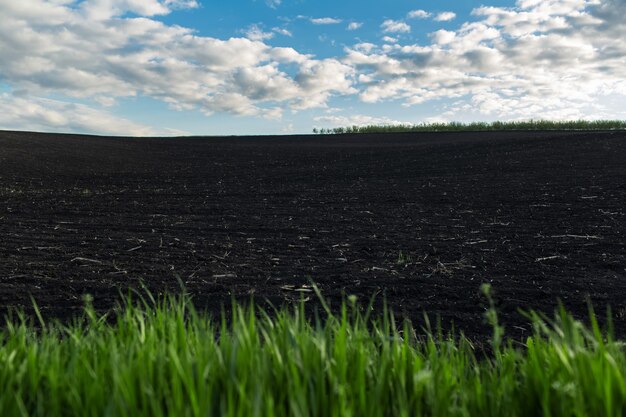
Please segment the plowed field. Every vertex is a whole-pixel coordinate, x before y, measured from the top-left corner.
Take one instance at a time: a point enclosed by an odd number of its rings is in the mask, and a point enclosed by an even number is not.
[[[423,310],[479,338],[489,332],[482,319],[485,303],[478,288],[482,282],[490,282],[508,333],[517,337],[529,334],[518,308],[552,311],[559,299],[576,315],[585,316],[588,296],[600,312],[610,303],[619,335],[626,332],[626,132],[529,132],[404,134],[344,136],[143,139],[0,132],[0,314],[12,307],[30,308],[32,295],[46,317],[68,318],[81,310],[83,294],[91,294],[98,309],[111,308],[122,290],[143,284],[154,292],[178,291],[180,278],[199,306],[217,312],[233,298],[278,304],[304,296],[316,301],[308,286],[312,280],[335,305],[343,293],[357,295],[364,301],[379,291],[397,314],[421,323]]]

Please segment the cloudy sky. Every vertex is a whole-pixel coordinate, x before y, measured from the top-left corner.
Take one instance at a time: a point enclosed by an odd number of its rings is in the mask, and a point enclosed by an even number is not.
[[[564,119],[626,119],[626,0],[441,0],[434,2],[411,0],[0,0],[0,129],[77,132],[120,135],[245,134],[308,133],[314,128],[373,123],[512,120],[535,118]]]

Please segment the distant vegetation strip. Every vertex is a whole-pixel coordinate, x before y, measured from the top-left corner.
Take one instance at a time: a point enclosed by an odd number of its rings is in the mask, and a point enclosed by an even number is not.
[[[369,308],[362,309],[349,297],[335,316],[324,310],[318,319],[306,318],[303,305],[268,313],[251,307],[235,306],[232,314],[216,321],[196,311],[187,297],[170,297],[155,301],[151,298],[127,303],[108,317],[96,314],[88,305],[83,318],[70,325],[34,323],[20,315],[0,330],[0,415],[4,417],[23,416],[283,416],[547,416],[622,416],[626,408],[626,355],[623,342],[612,339],[610,331],[601,331],[592,313],[589,328],[561,309],[553,321],[531,313],[532,333],[520,344],[505,340],[492,303],[486,317],[494,329],[488,355],[462,336],[445,336],[436,331],[420,336],[408,322],[398,326],[390,312],[371,320]]]
[[[529,120],[530,121],[490,122],[480,122],[464,123],[458,122],[440,123],[373,125],[341,127],[333,128],[314,128],[312,133],[321,134],[342,134],[375,133],[414,132],[444,132],[467,131],[501,131],[524,130],[532,131],[547,130],[626,130],[626,121],[618,120],[608,120],[586,121],[587,120],[569,121]]]

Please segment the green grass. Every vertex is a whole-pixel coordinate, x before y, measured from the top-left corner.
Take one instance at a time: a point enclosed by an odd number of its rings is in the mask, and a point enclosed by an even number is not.
[[[409,253],[401,251],[399,251],[398,257],[396,261],[396,264],[400,266],[405,266],[409,265],[414,262],[413,258]]]
[[[128,302],[109,317],[98,316],[88,305],[84,318],[69,325],[54,324],[36,325],[23,317],[15,319],[0,333],[0,416],[247,416],[537,416],[622,416],[626,408],[626,354],[622,343],[601,332],[593,316],[589,329],[561,310],[552,322],[531,313],[535,333],[521,346],[505,341],[493,309],[487,315],[494,328],[491,355],[480,354],[465,337],[446,337],[436,332],[421,339],[407,323],[396,328],[391,312],[373,320],[358,312],[354,299],[349,297],[338,314],[315,320],[305,320],[303,306],[268,313],[249,307],[235,307],[232,313],[215,322],[195,311],[187,297],[166,297],[159,301]]]
[[[467,131],[499,131],[522,130],[622,130],[626,129],[626,121],[620,120],[608,120],[588,121],[584,120],[568,121],[530,120],[529,121],[493,122],[482,122],[462,123],[458,122],[442,123],[432,123],[396,125],[372,125],[331,128],[313,129],[313,133],[326,134],[383,133],[406,132],[444,132]]]

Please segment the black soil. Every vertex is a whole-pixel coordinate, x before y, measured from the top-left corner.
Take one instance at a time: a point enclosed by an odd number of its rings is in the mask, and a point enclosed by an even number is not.
[[[517,308],[553,311],[559,299],[580,318],[586,315],[588,297],[601,312],[610,304],[618,335],[626,335],[626,133],[501,132],[497,133],[426,133],[344,136],[142,139],[0,132],[0,314],[14,307],[30,310],[32,295],[45,316],[66,319],[80,313],[85,293],[93,295],[96,308],[107,309],[115,304],[121,291],[144,283],[152,292],[178,291],[180,278],[198,306],[217,312],[233,298],[278,304],[305,296],[317,302],[308,285],[313,280],[336,306],[342,295],[356,294],[362,301],[379,291],[398,315],[422,323],[423,311],[480,339],[490,331],[483,321],[485,302],[479,290],[481,283],[491,283],[499,311],[511,336],[528,336],[528,324]]]

